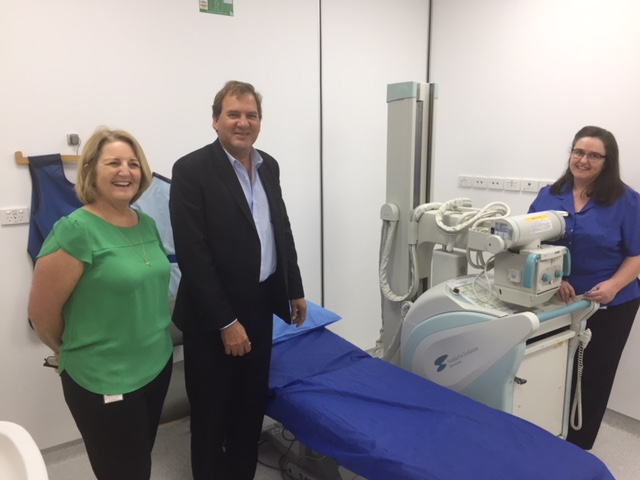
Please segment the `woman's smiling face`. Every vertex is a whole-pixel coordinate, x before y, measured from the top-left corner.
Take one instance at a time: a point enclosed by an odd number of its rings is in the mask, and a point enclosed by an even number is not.
[[[570,159],[570,170],[574,178],[574,184],[579,188],[583,188],[591,184],[599,175],[604,170],[606,159],[606,150],[603,142],[599,138],[589,137],[582,137],[574,145]],[[598,156],[604,158],[597,159],[593,159]]]
[[[140,162],[135,155],[133,149],[127,142],[116,141],[104,144],[96,166],[96,191],[98,197],[111,203],[116,202],[124,202],[129,203],[138,191],[142,176]]]

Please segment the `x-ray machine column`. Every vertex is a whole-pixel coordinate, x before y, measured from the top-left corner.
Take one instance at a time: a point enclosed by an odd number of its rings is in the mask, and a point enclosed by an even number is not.
[[[415,207],[430,201],[431,192],[433,137],[433,132],[436,92],[436,84],[405,82],[387,85],[388,122],[387,137],[387,166],[386,203],[397,206],[397,210],[380,212],[384,220],[394,220],[397,216],[398,223],[394,241],[387,268],[389,284],[393,291],[399,294],[407,294],[410,287],[410,262],[408,244],[409,237],[408,226],[411,212]],[[384,331],[382,337],[384,349],[388,348],[401,319],[401,302],[394,302],[382,297],[382,317]],[[420,255],[420,270],[424,272],[431,261],[430,255]],[[414,300],[414,294],[406,300]],[[419,289],[417,295],[424,290]]]

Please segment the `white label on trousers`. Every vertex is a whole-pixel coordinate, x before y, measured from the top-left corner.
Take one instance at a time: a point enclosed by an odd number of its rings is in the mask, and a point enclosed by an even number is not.
[[[104,395],[104,404],[107,404],[123,400],[123,395],[121,394],[117,394],[119,395]]]

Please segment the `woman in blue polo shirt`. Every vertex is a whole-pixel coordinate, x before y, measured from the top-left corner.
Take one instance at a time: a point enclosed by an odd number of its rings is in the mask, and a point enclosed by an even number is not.
[[[592,448],[604,415],[620,358],[634,321],[640,302],[640,195],[621,181],[617,141],[610,132],[598,127],[588,126],[581,129],[573,138],[567,170],[552,186],[543,188],[531,206],[530,211],[559,210],[568,212],[565,237],[555,243],[568,247],[571,254],[572,272],[563,281],[558,294],[563,301],[570,302],[580,295],[600,303],[602,307],[588,320],[587,325],[592,332],[592,339],[584,353],[584,369],[582,379],[583,424],[580,430],[569,429],[567,440],[587,450]]]

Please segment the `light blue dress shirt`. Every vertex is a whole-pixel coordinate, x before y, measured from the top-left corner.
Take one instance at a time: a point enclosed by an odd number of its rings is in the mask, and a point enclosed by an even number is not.
[[[269,206],[268,199],[259,175],[259,169],[263,163],[263,159],[256,149],[252,149],[251,158],[251,167],[252,171],[250,177],[246,168],[236,159],[231,154],[225,150],[235,172],[242,187],[253,217],[260,241],[261,247],[261,260],[259,281],[262,282],[275,272],[277,264],[276,252],[274,235]]]
[[[277,264],[275,242],[268,200],[258,172],[264,160],[256,150],[252,148],[251,159],[251,177],[240,161],[239,161],[223,148],[228,157],[243,190],[252,214],[261,244],[261,260],[259,281],[262,282],[275,272]],[[236,319],[221,329],[226,329],[238,321]]]

